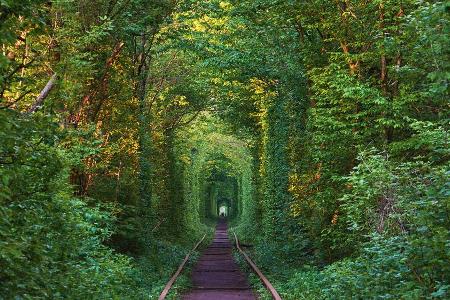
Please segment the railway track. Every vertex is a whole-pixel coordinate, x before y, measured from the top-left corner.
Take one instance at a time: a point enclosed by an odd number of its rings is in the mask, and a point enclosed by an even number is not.
[[[239,268],[232,255],[233,245],[228,238],[226,221],[220,219],[216,227],[215,236],[212,242],[202,253],[193,270],[191,275],[193,287],[189,292],[182,296],[182,300],[208,300],[212,299],[229,300],[254,300],[258,298],[253,291],[245,275]],[[240,247],[238,239],[235,234],[236,245],[238,249],[275,299],[281,300],[281,298],[267,279]],[[189,258],[189,253],[175,274],[167,284],[159,299],[163,300],[167,294],[171,286]],[[202,242],[200,241],[194,249]]]

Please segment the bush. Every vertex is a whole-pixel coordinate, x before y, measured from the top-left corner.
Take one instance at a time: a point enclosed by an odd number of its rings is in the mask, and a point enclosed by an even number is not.
[[[68,153],[57,147],[58,140],[60,133],[57,126],[43,116],[36,116],[32,119],[26,119],[10,111],[0,111],[0,179],[0,265],[1,297],[7,299],[43,299],[76,298],[80,299],[123,298],[135,298],[140,293],[135,281],[138,277],[131,259],[114,253],[101,244],[109,237],[113,219],[110,214],[97,208],[89,207],[81,200],[73,197],[71,188],[68,184]]]

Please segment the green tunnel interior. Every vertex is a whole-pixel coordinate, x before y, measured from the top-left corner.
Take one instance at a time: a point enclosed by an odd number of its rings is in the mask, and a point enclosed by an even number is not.
[[[235,217],[237,212],[239,212],[239,200],[238,179],[226,173],[226,171],[222,170],[213,169],[206,181],[205,192],[205,218],[217,217],[223,214],[224,217],[231,218]]]
[[[227,219],[236,223],[252,214],[252,208],[254,203],[252,180],[252,159],[246,143],[233,136],[219,133],[211,133],[203,136],[195,146],[191,148],[190,158],[191,164],[185,177],[190,179],[185,190],[190,192],[185,193],[185,203],[191,207],[186,208],[194,213],[187,212],[188,216],[193,219],[187,221],[187,225],[192,221],[198,224],[206,224],[210,221],[222,217]]]

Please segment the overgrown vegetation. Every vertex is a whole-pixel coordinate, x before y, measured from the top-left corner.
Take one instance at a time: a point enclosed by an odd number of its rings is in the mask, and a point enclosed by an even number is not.
[[[250,1],[38,0],[16,1],[0,1],[0,249],[0,299],[151,299],[157,296],[188,250],[210,227],[224,205],[238,235],[254,247],[251,254],[285,299],[446,299],[450,292],[450,235],[448,82],[449,78],[449,1],[354,1],[284,1],[264,0]],[[180,290],[189,285],[186,277],[180,281]]]

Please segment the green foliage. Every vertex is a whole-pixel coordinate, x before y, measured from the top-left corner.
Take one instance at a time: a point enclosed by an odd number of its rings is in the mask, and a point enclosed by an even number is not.
[[[411,240],[400,237],[386,238],[378,235],[372,236],[372,242],[364,247],[362,255],[356,259],[344,259],[321,270],[315,267],[307,266],[301,269],[296,269],[284,273],[285,279],[284,281],[274,277],[273,282],[285,299],[345,299],[354,298],[377,299],[381,297],[388,299],[421,299],[425,298],[444,299],[448,298],[448,270],[444,260],[439,261],[439,268],[420,268],[415,264],[418,260],[415,242],[415,237]]]
[[[76,162],[92,153],[87,147],[72,147],[69,151],[57,145],[61,137],[61,132],[51,119],[39,114],[30,119],[11,111],[0,111],[1,117],[0,134],[2,141],[0,152],[1,174],[0,212],[1,216],[0,229],[0,260],[2,267],[0,277],[3,283],[0,292],[1,298],[46,299],[50,297],[56,299],[109,299],[113,298],[130,299],[143,299],[159,294],[168,278],[187,252],[183,247],[160,242],[154,259],[146,262],[141,262],[126,256],[115,253],[103,244],[111,236],[115,219],[107,207],[90,207],[83,201],[72,196],[68,181],[68,172],[69,162]],[[67,143],[62,145],[67,149]]]
[[[1,263],[3,267],[0,275],[3,283],[1,293],[2,297],[41,298],[54,297],[59,298],[72,295],[84,295],[84,297],[98,297],[103,294],[103,289],[108,289],[113,297],[127,292],[118,287],[130,281],[125,274],[133,271],[131,261],[127,258],[114,254],[101,244],[110,234],[111,216],[95,208],[88,208],[85,203],[71,196],[70,189],[67,183],[67,159],[68,153],[55,147],[59,134],[56,126],[45,117],[37,116],[30,120],[10,111],[1,111],[1,131],[2,141],[1,155],[1,230]],[[60,280],[53,280],[57,276]]]
[[[229,205],[229,218],[240,238],[254,245],[251,253],[286,299],[399,299],[448,298],[449,225],[448,148],[449,1],[277,1],[269,0],[247,1],[113,1],[103,0],[7,1],[0,1],[0,127],[0,231],[0,298],[143,299],[157,295],[192,243],[214,222],[219,205]],[[25,114],[54,72],[59,76],[37,113]],[[189,286],[185,276],[176,290]]]
[[[431,216],[445,216],[448,212],[448,189],[444,179],[448,171],[448,120],[447,116],[448,79],[444,79],[448,70],[447,39],[448,5],[443,2],[417,3],[413,1],[395,2],[388,1],[367,3],[363,1],[286,3],[259,1],[240,4],[238,9],[250,11],[248,19],[260,25],[258,33],[272,35],[276,27],[291,22],[298,34],[298,43],[287,61],[293,62],[296,50],[301,57],[307,78],[307,99],[300,88],[286,107],[285,116],[291,116],[288,141],[283,137],[286,133],[285,119],[267,119],[272,104],[282,107],[289,95],[285,90],[294,90],[289,65],[284,65],[285,77],[277,76],[279,54],[276,46],[271,47],[271,60],[259,61],[258,67],[269,61],[270,70],[263,75],[276,80],[277,86],[271,102],[260,95],[260,150],[261,183],[256,182],[261,199],[272,190],[264,182],[278,182],[276,188],[282,191],[286,184],[281,182],[283,169],[288,167],[291,215],[280,213],[291,225],[294,219],[297,225],[285,227],[281,235],[288,246],[281,246],[273,239],[252,239],[257,245],[254,255],[260,265],[267,266],[281,261],[290,263],[283,271],[273,267],[267,270],[287,299],[407,298],[446,297],[449,279],[445,276],[448,253],[444,246],[449,241],[448,218]],[[270,194],[268,208],[278,211],[285,198],[282,194]],[[268,231],[279,230],[281,225],[270,224],[278,219],[269,213]],[[284,249],[285,253],[296,253],[293,260],[279,254],[281,249],[295,246],[299,251]],[[289,162],[280,162],[287,144]],[[305,261],[318,266],[304,270]],[[272,151],[278,151],[277,157],[266,160]],[[271,127],[285,129],[271,132]],[[263,45],[253,52],[260,54]],[[267,147],[271,141],[276,141],[274,146]],[[293,68],[301,71],[301,65]],[[276,161],[275,168],[269,166]],[[297,85],[303,82],[297,78]]]

